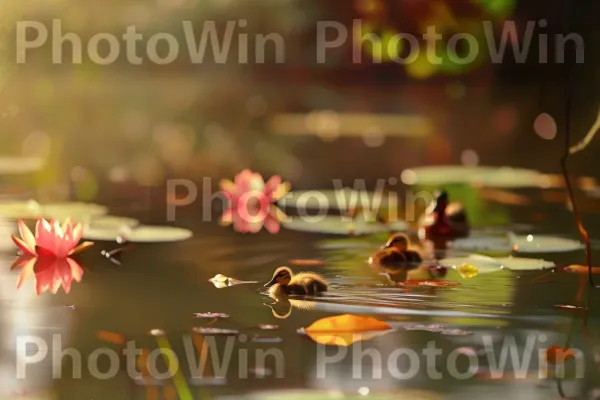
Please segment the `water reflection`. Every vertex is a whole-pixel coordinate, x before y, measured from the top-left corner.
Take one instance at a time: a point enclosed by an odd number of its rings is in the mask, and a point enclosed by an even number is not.
[[[50,353],[55,343],[62,343],[62,346],[67,347],[68,337],[67,333],[73,311],[64,307],[52,307],[50,297],[36,297],[34,290],[18,290],[15,284],[15,278],[9,267],[14,260],[14,256],[9,253],[0,252],[0,322],[1,326],[0,343],[0,398],[12,398],[19,393],[35,394],[37,399],[44,400],[55,398],[50,391],[53,386],[53,372],[52,357],[47,357],[34,364],[26,365],[22,375],[18,377],[16,360],[23,356],[23,344],[19,345],[19,341],[35,338],[39,345],[46,344]],[[0,238],[8,238],[17,230],[14,223],[0,225]],[[24,280],[20,283],[24,286],[34,283]],[[28,348],[34,349],[36,345],[30,344]],[[30,357],[32,351],[27,351]],[[42,351],[38,345],[37,350]]]
[[[61,258],[33,257],[22,256],[12,265],[11,270],[20,269],[20,273],[16,287],[20,289],[24,282],[33,274],[34,284],[37,296],[47,291],[56,294],[62,286],[65,293],[70,293],[72,281],[81,282],[83,274],[83,269],[79,263],[71,258]]]

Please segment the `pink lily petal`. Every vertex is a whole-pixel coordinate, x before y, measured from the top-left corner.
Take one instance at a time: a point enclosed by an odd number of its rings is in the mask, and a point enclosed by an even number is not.
[[[79,253],[85,250],[90,247],[94,246],[95,243],[93,242],[85,241],[68,252],[67,256],[71,256]]]
[[[13,271],[17,269],[21,268],[25,265],[31,260],[36,258],[28,254],[22,254],[18,259],[14,261],[10,268],[10,271]]]
[[[279,232],[280,230],[280,226],[279,221],[272,216],[270,214],[266,219],[264,225],[265,229],[271,233],[271,234],[275,234]]]
[[[36,242],[37,246],[45,249],[55,254],[56,250],[56,243],[54,234],[52,226],[49,222],[42,218],[40,218],[36,224]]]
[[[35,237],[29,228],[22,220],[18,220],[18,227],[20,236],[22,240],[27,246],[32,254],[35,252],[35,248],[36,242]]]
[[[270,178],[265,184],[264,193],[271,201],[275,200],[273,197],[275,192],[277,191],[281,183],[281,179],[279,176],[275,175]]]
[[[36,258],[29,258],[24,265],[20,272],[19,277],[17,281],[17,288],[20,289],[25,280],[27,280],[29,276],[33,273],[35,264],[36,262]]]
[[[66,261],[67,261],[69,265],[71,270],[71,274],[73,278],[76,282],[81,282],[82,278],[84,272],[82,267],[74,260],[70,258],[67,258]]]
[[[25,242],[13,235],[10,236],[13,241],[19,248],[23,253],[23,254],[27,254],[31,256],[36,256],[35,250],[31,251]]]
[[[67,294],[70,293],[73,277],[70,263],[69,263],[65,257],[57,262],[56,275],[58,278],[58,289],[62,285],[63,289]]]

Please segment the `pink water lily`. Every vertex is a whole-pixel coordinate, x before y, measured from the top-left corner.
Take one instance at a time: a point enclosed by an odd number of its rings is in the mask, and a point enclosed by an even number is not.
[[[272,234],[279,233],[281,221],[287,217],[276,205],[268,205],[266,208],[262,207],[253,211],[235,209],[231,208],[224,211],[221,217],[221,225],[227,226],[232,224],[235,231],[242,233],[258,233],[263,227]]]
[[[233,182],[229,180],[221,180],[220,187],[224,195],[228,200],[231,208],[237,208],[242,202],[244,206],[250,203],[254,204],[264,202],[269,204],[277,201],[289,191],[290,185],[286,182],[282,182],[281,177],[276,175],[272,177],[266,182],[260,174],[247,169],[245,169],[236,176]]]
[[[20,238],[11,235],[12,239],[23,253],[10,269],[22,269],[16,286],[20,288],[24,282],[30,275],[34,274],[36,291],[38,295],[49,290],[54,294],[62,287],[66,294],[70,292],[72,280],[80,282],[83,274],[83,268],[70,257],[93,245],[92,241],[79,244],[84,229],[81,224],[74,225],[69,219],[61,225],[55,220],[48,221],[42,218],[37,221],[34,235],[22,220],[18,221]]]
[[[36,224],[35,231],[35,236],[22,220],[17,221],[21,238],[11,235],[11,238],[23,253],[32,257],[44,257],[65,258],[80,252],[94,244],[91,242],[84,242],[80,245],[77,245],[81,239],[83,231],[83,226],[79,223],[75,225],[68,219],[61,225],[55,220],[48,221],[40,217]]]

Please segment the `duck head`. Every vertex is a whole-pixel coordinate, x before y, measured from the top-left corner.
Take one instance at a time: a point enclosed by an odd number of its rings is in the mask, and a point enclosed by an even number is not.
[[[284,266],[276,269],[271,280],[264,285],[264,287],[270,287],[276,284],[285,285],[289,284],[292,278],[293,274],[290,268]]]
[[[434,207],[433,211],[437,217],[444,216],[446,213],[446,209],[448,205],[448,195],[446,191],[442,191],[437,195],[436,200],[435,209]]]

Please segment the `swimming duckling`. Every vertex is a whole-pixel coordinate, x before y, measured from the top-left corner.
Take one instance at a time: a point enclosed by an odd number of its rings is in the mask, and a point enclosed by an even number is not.
[[[389,248],[394,249],[398,251],[403,255],[407,262],[412,263],[421,263],[423,259],[421,252],[416,249],[412,247],[411,242],[409,238],[406,234],[400,233],[396,233],[391,236],[383,247],[384,249]]]
[[[284,266],[276,269],[271,280],[263,286],[269,288],[269,295],[275,297],[285,295],[300,295],[315,294],[321,292],[327,291],[328,287],[328,283],[321,275],[310,272],[302,272],[295,275],[290,268]]]

